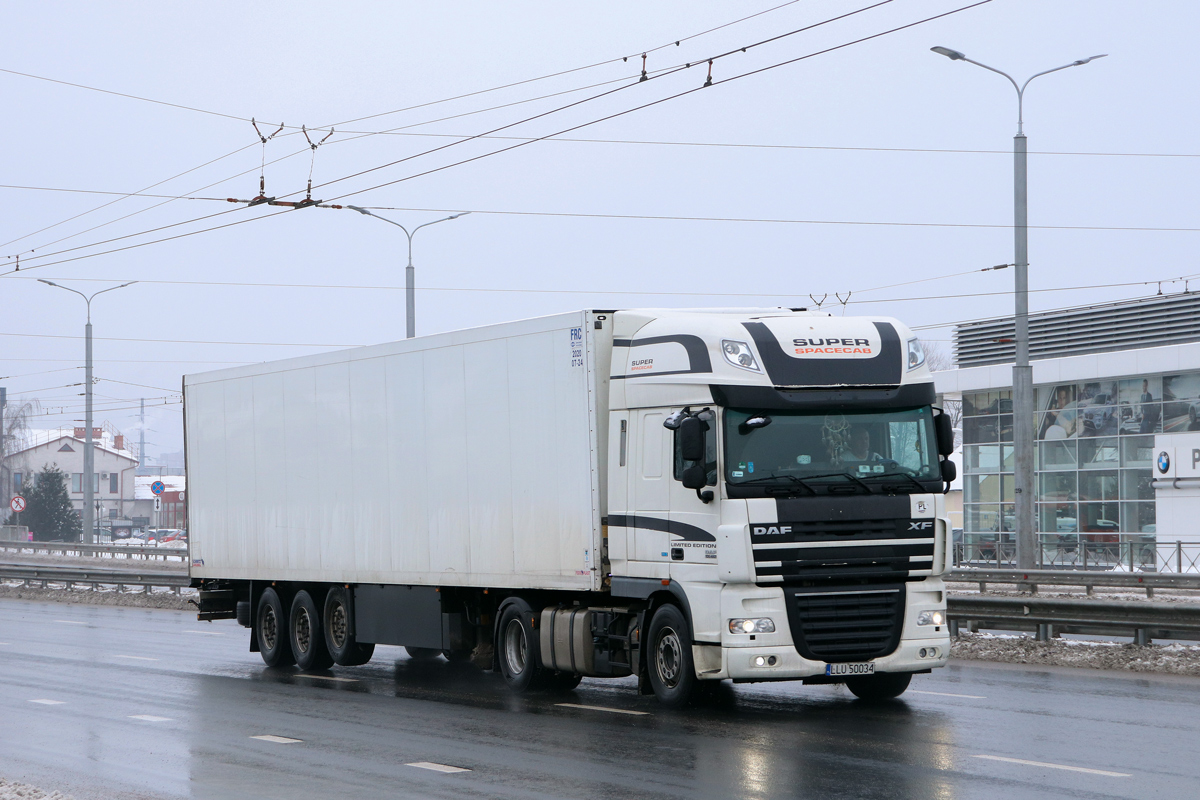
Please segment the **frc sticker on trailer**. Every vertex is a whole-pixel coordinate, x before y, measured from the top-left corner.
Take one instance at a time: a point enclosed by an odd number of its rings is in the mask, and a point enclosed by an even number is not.
[[[570,332],[571,367],[582,367],[584,363],[583,352],[584,343],[582,327],[572,327]]]

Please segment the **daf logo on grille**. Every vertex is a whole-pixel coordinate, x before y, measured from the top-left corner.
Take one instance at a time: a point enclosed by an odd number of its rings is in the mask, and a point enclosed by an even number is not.
[[[785,535],[792,533],[792,526],[752,526],[752,535]]]
[[[924,521],[922,522],[910,522],[909,531],[919,530],[926,530],[932,528],[934,522],[930,521]]]

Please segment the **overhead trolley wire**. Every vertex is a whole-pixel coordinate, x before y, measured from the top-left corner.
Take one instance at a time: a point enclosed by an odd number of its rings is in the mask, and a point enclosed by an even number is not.
[[[340,199],[398,183],[475,161],[527,145],[536,141],[540,141],[555,135],[559,135],[621,116],[688,95],[710,84],[695,88],[612,114],[594,120],[569,127],[556,133],[523,142],[498,150],[431,169],[364,189],[353,191],[333,199]],[[838,45],[734,76],[716,81],[715,83],[726,83],[821,55],[887,35],[989,3],[992,0],[979,0],[979,1],[950,11],[928,17],[920,20],[857,39]],[[889,3],[894,0],[882,0],[880,2],[788,32],[763,41],[725,52],[708,60],[731,55],[738,52],[743,52],[753,47],[804,31],[866,11]],[[123,250],[149,245],[206,232],[250,221],[249,219],[181,234],[174,236],[93,254],[66,259],[50,263],[60,263],[77,260],[95,255],[104,255]],[[361,171],[318,186],[324,186],[374,171],[392,166],[419,156],[445,149],[461,142],[455,142],[418,154],[370,169]],[[159,230],[209,218],[216,215],[210,215],[205,217],[155,229],[137,234],[133,234],[90,245],[94,246]],[[545,116],[553,111],[535,115],[524,120],[494,129],[487,133],[493,133],[535,119]],[[596,99],[628,87],[626,86],[596,95],[589,99]],[[562,110],[573,107],[587,101],[583,100],[572,103],[554,110]],[[653,77],[660,78],[678,71],[679,69],[662,73]],[[690,62],[680,69],[686,69],[694,64],[699,64],[704,62]],[[42,258],[60,254],[54,253],[35,257]],[[44,263],[36,266],[48,266],[51,264]],[[250,218],[261,219],[262,217]]]

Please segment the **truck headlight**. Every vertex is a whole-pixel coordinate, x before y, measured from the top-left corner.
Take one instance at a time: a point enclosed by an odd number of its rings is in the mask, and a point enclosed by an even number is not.
[[[775,626],[772,619],[768,618],[752,618],[750,619],[731,619],[729,622],[729,632],[738,634],[771,633],[775,632]]]
[[[727,362],[736,367],[751,371],[762,372],[750,347],[746,342],[731,340],[722,340],[721,345],[723,354]]]
[[[921,626],[931,625],[940,626],[944,624],[945,620],[945,615],[943,611],[938,610],[936,611],[923,611],[918,614],[917,624]]]

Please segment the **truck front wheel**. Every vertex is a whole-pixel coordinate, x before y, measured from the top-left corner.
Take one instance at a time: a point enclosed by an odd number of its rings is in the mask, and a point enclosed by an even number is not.
[[[274,588],[268,587],[263,592],[259,599],[255,621],[255,634],[262,659],[270,667],[288,666],[294,664],[295,660],[288,634],[288,616],[278,594]]]
[[[871,675],[849,678],[846,682],[847,688],[857,697],[866,701],[876,702],[893,699],[902,694],[908,687],[912,677],[911,673],[880,673]]]
[[[656,696],[661,703],[670,707],[681,707],[689,700],[697,682],[692,656],[692,643],[689,626],[681,610],[675,605],[667,604],[659,607],[652,617],[647,636],[646,664],[651,685]]]
[[[498,659],[501,672],[507,684],[515,691],[522,692],[534,687],[539,671],[538,658],[535,649],[538,645],[532,627],[532,611],[523,603],[513,603],[506,607],[500,618],[498,629]]]

